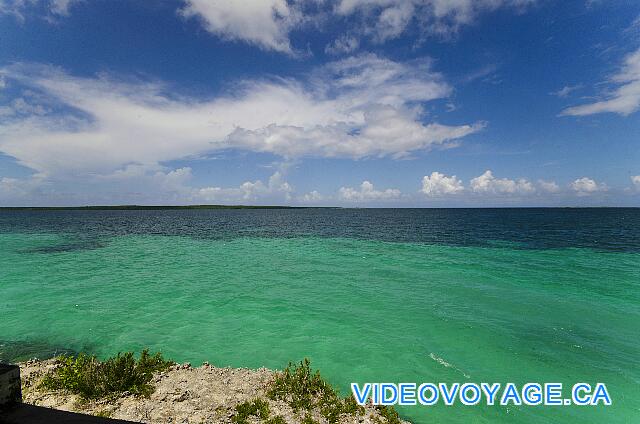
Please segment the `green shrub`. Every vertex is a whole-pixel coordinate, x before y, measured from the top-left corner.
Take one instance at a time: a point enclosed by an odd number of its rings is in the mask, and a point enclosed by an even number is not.
[[[318,424],[312,417],[310,413],[307,413],[301,422],[301,424]]]
[[[399,416],[397,412],[393,406],[381,405],[377,405],[376,408],[378,412],[382,417],[386,419],[386,424],[400,424],[401,422]],[[379,418],[377,422],[380,422]]]
[[[251,402],[246,401],[236,406],[236,414],[232,418],[232,422],[239,424],[246,424],[248,416],[256,416],[264,420],[268,418],[270,413],[269,408],[268,402],[262,399],[258,398]]]
[[[84,399],[116,398],[126,392],[138,396],[149,396],[153,391],[153,387],[150,383],[154,373],[168,369],[174,363],[164,359],[159,352],[151,356],[146,348],[136,361],[133,352],[121,353],[104,361],[99,361],[96,357],[80,353],[77,357],[67,356],[58,357],[59,362],[58,367],[44,377],[41,383],[42,387],[49,390],[65,390],[78,395]]]
[[[106,410],[101,410],[93,414],[97,417],[104,418],[110,418],[112,414],[110,411]]]
[[[351,415],[363,415],[365,411],[364,407],[358,404],[353,396],[349,396],[344,399],[343,408],[343,413]]]
[[[299,365],[290,364],[284,371],[278,374],[272,386],[267,394],[271,399],[278,400],[284,400],[296,411],[303,409],[308,410],[313,408],[316,399],[324,394],[333,390],[321,377],[318,371],[312,373],[309,360],[305,358]]]
[[[278,415],[268,419],[266,422],[266,424],[286,424],[286,422],[282,416]]]
[[[336,390],[320,376],[319,371],[312,372],[309,359],[305,359],[298,364],[290,364],[285,370],[278,374],[267,394],[271,399],[285,401],[296,411],[302,410],[309,411],[318,408],[329,423],[338,423],[341,414],[360,415],[364,412],[364,408],[357,404],[352,397],[341,398]]]

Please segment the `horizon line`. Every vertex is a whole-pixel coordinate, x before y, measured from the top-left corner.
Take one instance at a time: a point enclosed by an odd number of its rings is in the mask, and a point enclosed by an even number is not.
[[[640,209],[640,206],[445,206],[441,207],[435,206],[426,207],[388,206],[302,206],[280,205],[230,205],[208,204],[180,205],[93,205],[71,206],[0,206],[0,211],[21,210],[40,210],[44,211],[49,210],[53,211],[58,210],[162,210],[213,209]]]

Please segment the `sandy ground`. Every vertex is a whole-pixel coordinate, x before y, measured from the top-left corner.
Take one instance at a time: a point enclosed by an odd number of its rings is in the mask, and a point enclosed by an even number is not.
[[[301,423],[304,417],[301,413],[296,413],[285,402],[266,399],[266,390],[275,377],[275,372],[264,368],[256,370],[237,368],[218,368],[205,363],[201,367],[193,368],[190,364],[176,365],[168,371],[154,375],[156,391],[148,398],[140,398],[126,395],[114,401],[83,402],[75,395],[39,390],[38,384],[43,375],[55,367],[55,360],[38,361],[34,360],[19,364],[21,369],[23,402],[32,405],[146,423],[232,423],[236,405],[259,397],[268,400],[272,418],[279,414],[288,423]],[[367,405],[365,414],[360,416],[343,416],[342,423],[377,423],[383,424],[387,421],[380,416],[374,407]],[[327,423],[317,410],[312,416],[317,423]],[[251,422],[261,422],[257,417],[250,417]]]

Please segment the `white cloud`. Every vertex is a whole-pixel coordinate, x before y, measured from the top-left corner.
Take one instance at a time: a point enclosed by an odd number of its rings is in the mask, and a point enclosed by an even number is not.
[[[172,204],[199,203],[250,203],[267,201],[280,204],[290,201],[293,188],[284,178],[282,172],[278,171],[271,175],[266,184],[262,180],[247,181],[236,187],[209,186],[199,187],[192,186],[192,168],[186,167],[168,170],[154,166],[129,165],[111,174],[97,176],[90,184],[94,187],[107,187],[119,193],[128,192],[136,201],[149,202],[163,202]]]
[[[525,179],[512,180],[505,178],[501,179],[494,177],[491,170],[487,170],[481,175],[470,180],[470,189],[476,193],[501,194],[516,194],[521,195],[534,193],[536,190],[532,183]]]
[[[583,87],[582,83],[577,85],[571,86],[565,86],[557,91],[550,93],[551,94],[558,97],[564,98],[566,97],[573,92],[582,88]]]
[[[428,196],[432,197],[456,194],[462,192],[464,188],[462,181],[458,179],[455,175],[450,177],[447,176],[438,172],[432,172],[431,176],[424,176],[422,182],[422,187],[421,192]]]
[[[344,100],[351,103],[345,106],[356,107],[365,103],[375,103],[396,106],[409,102],[422,102],[448,96],[453,89],[443,79],[441,75],[432,71],[430,60],[418,60],[402,63],[389,60],[373,54],[362,54],[329,63],[317,73],[323,76],[316,82],[320,85],[326,86],[324,90],[337,90],[345,92],[348,96]],[[328,85],[326,79],[330,80]]]
[[[358,49],[360,43],[358,39],[353,36],[345,35],[338,38],[329,44],[325,48],[325,52],[329,54],[345,54],[350,53]]]
[[[558,184],[556,182],[552,181],[538,180],[538,184],[542,191],[549,193],[556,193],[560,192],[560,188]]]
[[[479,68],[474,70],[469,73],[462,79],[464,83],[470,83],[480,79],[483,82],[488,82],[493,84],[498,83],[498,77],[496,73],[499,68],[498,64],[494,63],[489,63]]]
[[[39,115],[41,116],[47,114],[47,109],[42,105],[38,104],[34,104],[24,98],[20,97],[12,100],[9,105],[5,106],[0,106],[0,118],[4,117],[20,115]]]
[[[368,37],[377,43],[400,36],[415,21],[423,34],[433,34],[448,35],[457,31],[460,26],[471,24],[482,13],[504,7],[520,10],[538,0],[326,0],[247,0],[243,1],[217,0],[183,0],[184,5],[179,12],[186,17],[198,17],[208,31],[228,40],[239,40],[270,50],[292,54],[290,32],[312,22],[321,30],[328,20],[355,18],[360,24],[348,35],[343,35],[327,46],[326,51],[330,53],[345,53],[353,51],[358,47],[360,36]]]
[[[4,177],[0,177],[0,199],[3,205],[8,205],[13,201],[20,201],[25,198],[37,196],[40,188],[43,184],[43,181],[38,177],[27,178],[23,179]]]
[[[376,41],[383,41],[395,38],[402,34],[413,17],[415,10],[415,8],[412,1],[401,1],[392,6],[384,8],[379,15],[376,26],[375,37]]]
[[[182,5],[177,12],[184,17],[198,19],[206,30],[226,40],[236,40],[255,45],[263,49],[289,54],[295,53],[290,40],[290,33],[309,23],[320,29],[330,20],[354,18],[359,23],[351,35],[343,35],[327,46],[327,53],[346,53],[354,51],[360,43],[359,37],[368,37],[377,43],[398,37],[405,32],[412,22],[416,22],[423,35],[433,34],[448,35],[456,32],[460,26],[472,24],[478,15],[504,7],[521,10],[538,0],[327,0],[181,0]],[[12,14],[22,21],[27,8],[45,4],[52,16],[68,16],[71,6],[85,0],[0,0],[0,14]]]
[[[134,203],[162,202],[170,204],[183,203],[191,199],[193,190],[189,185],[192,175],[191,167],[185,167],[169,170],[156,165],[147,165],[131,164],[110,174],[89,176],[83,182],[83,186],[77,183],[76,191],[81,192],[94,189],[96,197],[90,197],[86,201],[101,203],[121,200],[127,202],[122,198],[130,197]],[[114,200],[108,197],[100,198],[108,191],[113,192]]]
[[[30,6],[37,4],[37,0],[0,0],[0,15],[6,14],[10,15],[14,15],[20,21],[24,20],[24,15],[23,15],[25,7]]]
[[[448,126],[437,123],[424,124],[419,104],[449,95],[450,88],[439,75],[430,71],[427,63],[402,64],[372,55],[364,55],[332,63],[320,69],[308,80],[247,81],[239,85],[228,95],[206,100],[179,97],[160,82],[121,82],[103,76],[95,79],[74,77],[52,67],[10,66],[0,73],[39,93],[34,99],[46,99],[47,105],[58,112],[43,115],[36,112],[3,118],[0,128],[0,151],[17,159],[20,164],[46,175],[108,174],[131,164],[151,166],[172,160],[200,155],[217,150],[233,148],[272,153],[287,158],[310,156],[359,158],[369,156],[386,156],[401,157],[415,151],[455,145],[457,140],[482,128],[482,124]]]
[[[50,6],[52,13],[62,16],[68,16],[71,7],[74,3],[78,3],[85,0],[52,0]]]
[[[343,16],[350,16],[355,15],[364,20],[363,29],[363,34],[372,37],[374,41],[380,42],[400,36],[409,26],[412,22],[416,22],[423,34],[430,34],[449,35],[456,32],[463,25],[472,24],[478,15],[503,7],[507,7],[521,10],[527,6],[536,3],[536,0],[391,0],[339,0],[335,9],[337,14]]]
[[[424,150],[440,145],[445,145],[451,140],[461,138],[478,130],[480,126],[472,126],[450,127],[437,124],[424,125],[418,122],[418,116],[411,111],[399,110],[390,106],[378,106],[362,111],[360,125],[354,126],[344,123],[333,125],[322,125],[306,128],[300,126],[272,124],[257,130],[247,130],[239,129],[230,134],[228,139],[231,145],[254,151],[270,152],[287,157],[315,156],[328,157],[349,157],[358,158],[368,156],[392,156],[396,158],[406,157],[411,151]]]
[[[637,176],[631,176],[630,178],[632,182],[636,189],[640,190],[640,175],[635,175]]]
[[[562,111],[560,115],[582,116],[608,112],[615,113],[626,116],[636,111],[640,108],[640,48],[634,52],[627,55],[619,72],[611,77],[608,82],[618,86],[612,92],[607,95],[605,99],[592,103],[571,107]]]
[[[191,201],[218,202],[230,202],[247,201],[251,202],[259,200],[270,199],[276,199],[287,202],[291,200],[291,193],[294,191],[290,184],[283,179],[283,175],[279,172],[275,172],[270,178],[267,185],[259,180],[253,182],[248,181],[235,188],[207,187],[192,190]]]
[[[592,179],[587,177],[583,177],[576,180],[569,185],[579,196],[583,196],[592,194],[598,192],[607,191],[607,186],[603,183],[598,183]]]
[[[36,6],[43,5],[45,6],[50,14],[57,16],[68,16],[71,7],[76,3],[79,3],[85,0],[0,0],[0,14],[7,14],[14,15],[18,20],[23,21],[27,10]]]
[[[359,189],[348,187],[341,187],[339,190],[339,198],[346,201],[353,202],[384,201],[395,200],[401,198],[401,191],[397,189],[376,190],[373,184],[368,181],[364,181],[361,185]]]
[[[321,202],[327,199],[326,198],[325,196],[324,196],[316,190],[314,190],[310,192],[303,195],[298,198],[298,201],[302,203],[312,203],[310,204]]]
[[[230,40],[239,40],[254,44],[264,49],[287,53],[292,52],[288,35],[290,30],[302,20],[302,15],[286,0],[246,0],[242,1],[224,0],[184,0],[185,4],[180,13],[187,17],[197,17],[202,20],[206,29],[210,32]]]

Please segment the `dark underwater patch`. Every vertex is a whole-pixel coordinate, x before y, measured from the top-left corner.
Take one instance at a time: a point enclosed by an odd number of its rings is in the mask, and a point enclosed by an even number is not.
[[[46,254],[70,252],[88,250],[94,250],[106,247],[107,243],[102,241],[92,240],[90,241],[69,242],[52,245],[42,246],[21,250],[20,253],[29,254]]]
[[[43,360],[62,355],[77,355],[78,351],[72,348],[53,344],[47,342],[34,340],[14,341],[16,340],[0,340],[0,362],[5,362],[12,363],[24,361],[35,358]]]

